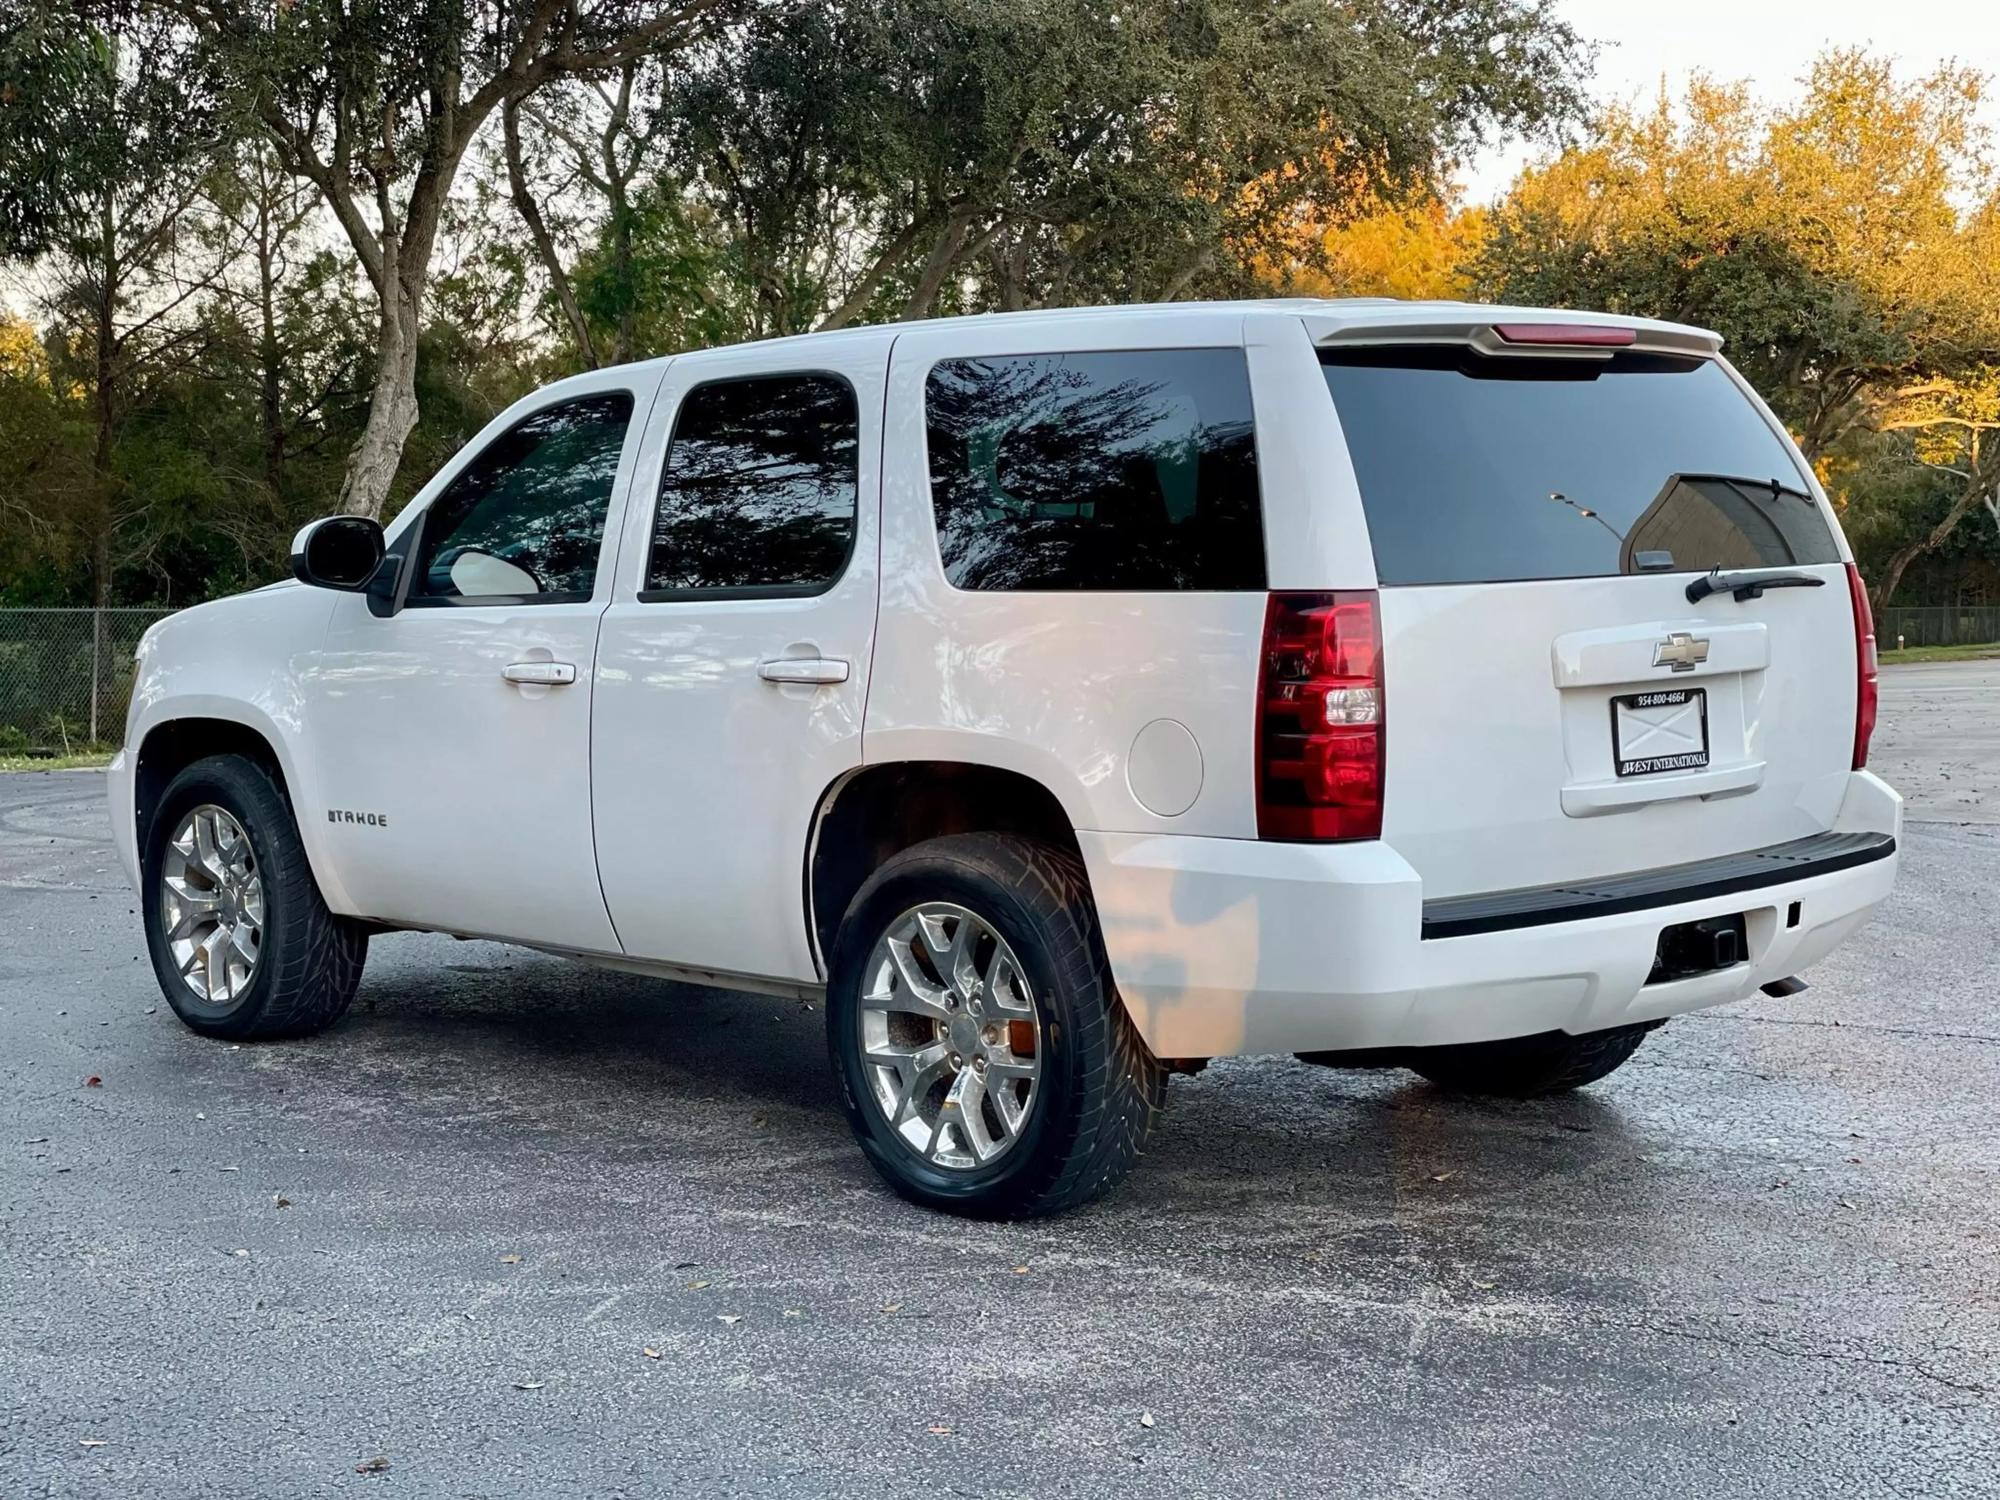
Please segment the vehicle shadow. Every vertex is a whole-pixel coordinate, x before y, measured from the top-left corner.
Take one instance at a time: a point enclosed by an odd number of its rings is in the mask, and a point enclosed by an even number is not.
[[[481,1067],[509,1080],[515,1089],[571,1098],[582,1089],[606,1107],[633,1106],[656,1112],[678,1097],[708,1099],[737,1094],[781,1108],[824,1116],[828,1132],[844,1131],[827,1063],[820,1003],[725,991],[599,969],[493,943],[457,946],[448,965],[386,963],[403,937],[377,938],[369,969],[342,1034],[378,1054],[388,1049],[405,1055],[409,1070],[430,1072],[427,1055],[459,1073]]]
[[[405,961],[390,937],[381,942],[352,1014],[315,1054],[314,1068],[334,1070],[347,1093],[379,1091],[404,1118],[497,1119],[530,1124],[567,1148],[633,1153],[680,1148],[754,1125],[797,1153],[842,1157],[849,1142],[826,1052],[821,1005],[706,988],[591,968],[493,944],[453,946],[444,964]],[[1588,1092],[1529,1102],[1454,1096],[1399,1070],[1336,1071],[1280,1058],[1227,1059],[1195,1078],[1176,1077],[1144,1164],[1123,1192],[1085,1213],[1147,1212],[1201,1218],[1236,1209],[1253,1213],[1314,1199],[1363,1214],[1413,1193],[1444,1199],[1483,1183],[1483,1192],[1532,1191],[1537,1183],[1623,1169],[1646,1147],[1616,1103]],[[856,1152],[851,1185],[871,1179]]]

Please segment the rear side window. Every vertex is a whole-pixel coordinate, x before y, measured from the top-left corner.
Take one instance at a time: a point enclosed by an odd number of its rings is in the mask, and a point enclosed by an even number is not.
[[[678,411],[666,458],[643,595],[724,591],[759,594],[811,594],[828,588],[843,570],[854,536],[858,485],[859,428],[856,395],[846,380],[827,374],[790,374],[709,383],[689,390]]]
[[[971,590],[1261,590],[1265,574],[1251,402],[1243,352],[1200,349],[1031,355],[945,361],[931,369],[925,393],[932,498],[945,573],[955,587]]]
[[[1525,580],[1840,561],[1833,535],[1789,451],[1722,368],[1710,360],[1622,352],[1605,361],[1482,356],[1460,347],[1428,346],[1341,351],[1321,359],[1355,470],[1382,583],[1393,585]]]

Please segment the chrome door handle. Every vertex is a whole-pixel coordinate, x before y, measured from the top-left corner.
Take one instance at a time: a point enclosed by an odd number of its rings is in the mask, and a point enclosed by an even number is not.
[[[846,660],[824,658],[780,658],[760,662],[758,669],[759,676],[766,681],[781,684],[831,685],[848,681],[850,666]]]
[[[509,663],[502,671],[503,678],[512,683],[546,686],[569,685],[576,681],[576,667],[568,663],[541,661]]]

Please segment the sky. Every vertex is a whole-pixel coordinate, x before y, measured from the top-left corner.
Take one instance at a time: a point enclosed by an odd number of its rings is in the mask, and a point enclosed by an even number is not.
[[[1994,75],[2000,92],[2000,0],[1636,0],[1556,0],[1555,10],[1584,37],[1601,43],[1591,92],[1602,101],[1651,101],[1663,77],[1675,94],[1692,71],[1704,71],[1724,80],[1749,80],[1754,96],[1773,103],[1793,100],[1814,56],[1832,46],[1857,46],[1896,58],[1908,76],[1919,76],[1949,58]],[[1467,203],[1484,203],[1500,195],[1517,170],[1537,151],[1513,141],[1485,152],[1461,174]],[[1988,99],[1987,117],[2000,135],[2000,98]]]

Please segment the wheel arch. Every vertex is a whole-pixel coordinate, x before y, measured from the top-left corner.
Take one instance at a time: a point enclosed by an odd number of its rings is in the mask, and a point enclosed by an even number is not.
[[[826,974],[839,926],[853,898],[875,869],[893,855],[924,840],[959,833],[1011,833],[1047,842],[1081,857],[1074,823],[1060,799],[1046,784],[1022,772],[988,763],[959,760],[903,760],[865,765],[835,780],[823,791],[812,822],[803,875],[805,913],[814,959],[822,975]]]
[[[330,907],[337,912],[345,909],[344,892],[332,877],[315,821],[302,815],[300,771],[278,726],[248,703],[203,698],[164,705],[150,715],[132,747],[132,790],[136,857],[141,870],[155,808],[175,776],[189,765],[211,755],[238,754],[270,769],[292,813],[313,875]]]

